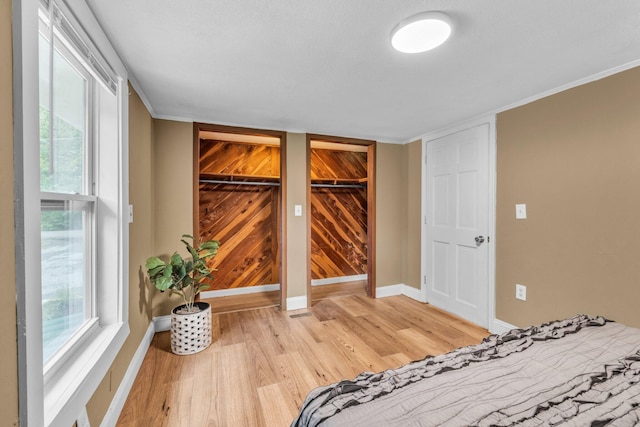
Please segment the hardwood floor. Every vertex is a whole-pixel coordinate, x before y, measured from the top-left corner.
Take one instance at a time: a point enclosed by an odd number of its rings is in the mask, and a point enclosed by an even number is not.
[[[261,292],[240,295],[202,299],[202,301],[210,303],[211,307],[213,313],[223,313],[251,309],[268,307],[279,306],[280,302],[280,290],[275,291]]]
[[[316,286],[311,286],[311,292],[312,306],[324,299],[340,296],[355,295],[366,297],[366,292],[367,280],[362,280],[360,281],[356,281],[336,284],[332,284]]]
[[[354,377],[362,371],[382,371],[431,355],[443,353],[460,346],[475,344],[488,335],[488,331],[434,307],[400,296],[373,300],[360,294],[323,299],[308,309],[282,313],[275,307],[218,314],[214,327],[214,343],[201,353],[188,356],[177,356],[170,353],[169,332],[158,333],[154,338],[124,407],[117,425],[121,427],[148,426],[288,426],[296,415],[307,393],[315,387]]]

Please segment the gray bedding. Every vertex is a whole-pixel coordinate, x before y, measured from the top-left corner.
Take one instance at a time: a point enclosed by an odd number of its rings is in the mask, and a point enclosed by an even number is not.
[[[573,426],[640,426],[640,331],[602,318],[580,315],[572,318],[525,329],[517,329],[501,335],[492,335],[478,345],[460,348],[446,354],[431,357],[380,373],[363,373],[351,381],[344,381],[311,391],[304,402],[299,415],[292,423],[292,427],[313,426],[518,426],[564,425]]]

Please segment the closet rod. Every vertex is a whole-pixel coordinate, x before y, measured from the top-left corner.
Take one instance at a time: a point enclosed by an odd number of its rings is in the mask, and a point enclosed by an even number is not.
[[[319,184],[311,184],[311,187],[324,188],[366,188],[366,186],[361,184],[321,184],[317,183]]]
[[[217,180],[209,179],[200,179],[199,182],[202,183],[220,184],[243,185],[247,185],[268,186],[280,186],[280,182],[260,182],[238,181]]]

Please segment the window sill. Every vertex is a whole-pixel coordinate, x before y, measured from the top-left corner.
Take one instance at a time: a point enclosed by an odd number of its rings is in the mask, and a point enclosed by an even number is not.
[[[77,352],[76,357],[68,361],[50,378],[45,386],[44,395],[44,417],[46,426],[68,426],[73,425],[109,369],[129,333],[128,323],[118,323],[98,328],[83,347]]]

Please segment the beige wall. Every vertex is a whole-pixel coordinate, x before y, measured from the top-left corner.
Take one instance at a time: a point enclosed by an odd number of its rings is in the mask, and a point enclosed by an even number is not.
[[[155,215],[155,223],[154,232],[155,242],[153,255],[165,255],[169,256],[177,251],[187,255],[180,240],[183,234],[193,234],[194,230],[193,221],[193,123],[162,120],[154,120],[153,170],[154,200],[153,211]],[[169,315],[171,309],[179,304],[181,300],[179,296],[175,295],[169,298],[167,293],[162,294],[153,290],[157,296],[153,299],[153,316]]]
[[[307,270],[308,266],[307,251],[307,185],[306,134],[296,133],[288,133],[286,149],[287,207],[287,266],[287,298],[303,296],[307,295]],[[302,216],[294,217],[294,205],[303,205]]]
[[[3,326],[0,333],[0,339],[3,343],[0,355],[2,362],[0,366],[0,399],[3,409],[2,420],[5,425],[18,425],[18,382],[16,321],[15,288],[14,207],[13,126],[12,86],[12,27],[11,20],[12,8],[10,0],[0,0],[0,59],[0,118],[0,219],[0,237],[0,254],[0,271],[2,271],[2,293],[5,297],[0,299],[0,324]]]
[[[129,365],[148,328],[152,318],[151,305],[153,293],[151,285],[145,277],[143,269],[146,258],[154,252],[154,219],[152,180],[153,121],[146,108],[134,90],[130,87],[129,111],[129,199],[134,208],[134,222],[129,225],[129,319],[130,333],[107,374],[88,403],[87,410],[91,425],[99,426],[109,407]]]
[[[638,304],[640,298],[640,67],[592,83],[575,88],[500,114],[497,118],[497,182],[496,313],[498,319],[520,326],[538,323],[579,313],[599,314],[640,328]],[[515,203],[527,203],[528,220],[515,220]],[[527,301],[522,303],[514,298],[516,282],[527,286]]]
[[[406,209],[405,209],[403,185],[406,181],[403,177],[403,145],[376,143],[376,283],[376,287],[380,287],[402,283],[403,277],[403,248],[406,230],[405,223]]]
[[[422,195],[421,191],[422,173],[422,141],[418,140],[402,146],[403,154],[403,165],[402,170],[404,182],[403,187],[405,192],[402,204],[405,209],[405,230],[404,232],[405,242],[403,246],[403,283],[417,289],[421,289],[421,199]]]

